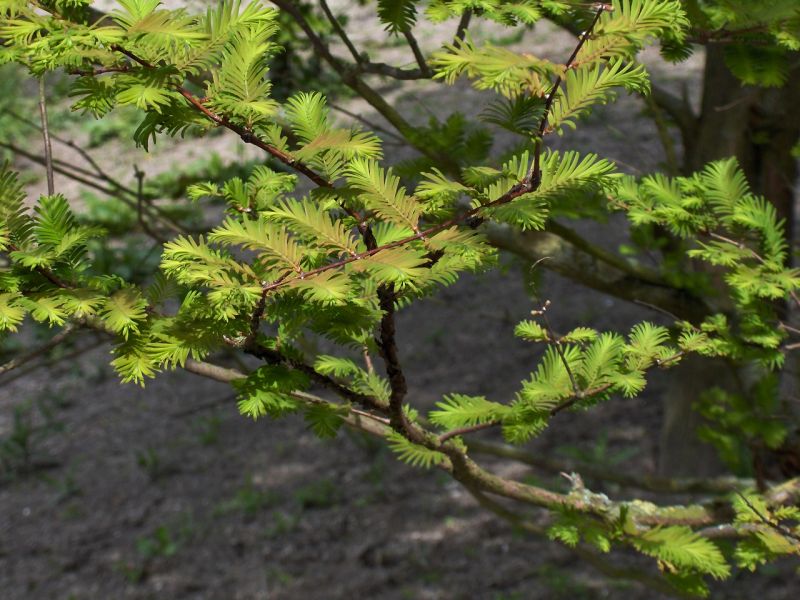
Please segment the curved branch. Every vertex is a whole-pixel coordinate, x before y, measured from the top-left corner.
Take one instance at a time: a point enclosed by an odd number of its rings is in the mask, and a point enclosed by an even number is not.
[[[636,477],[618,469],[609,469],[589,463],[568,461],[550,458],[508,445],[487,443],[479,440],[470,440],[467,445],[471,452],[514,460],[554,474],[577,472],[592,479],[625,487],[658,493],[671,494],[702,493],[724,494],[739,490],[746,490],[755,486],[755,481],[751,479],[741,479],[733,477],[685,479],[677,479],[649,476]]]
[[[640,278],[641,273],[624,270],[599,258],[596,253],[577,246],[552,231],[534,231],[522,232],[503,225],[486,223],[484,231],[491,244],[501,249],[509,251],[533,263],[547,259],[543,266],[552,271],[592,289],[624,300],[653,306],[695,323],[700,321],[712,311],[704,301],[687,290],[672,287],[668,283],[653,280],[648,276]]]
[[[0,366],[0,375],[4,374],[18,368],[40,356],[46,354],[51,350],[60,344],[75,332],[77,326],[69,324],[45,343],[31,351],[16,357]]]

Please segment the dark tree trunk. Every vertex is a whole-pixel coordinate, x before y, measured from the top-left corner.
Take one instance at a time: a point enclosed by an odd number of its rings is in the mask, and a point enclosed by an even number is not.
[[[707,47],[701,112],[688,132],[684,131],[683,171],[690,173],[701,169],[710,161],[731,156],[737,157],[755,192],[764,196],[774,203],[781,218],[786,220],[787,236],[791,240],[794,234],[794,185],[798,175],[797,161],[792,155],[792,148],[800,136],[800,83],[790,80],[785,87],[766,89],[743,85],[728,69],[724,62],[723,48],[712,44]],[[661,437],[660,472],[669,476],[708,475],[719,469],[721,465],[714,449],[698,440],[695,431],[702,420],[692,407],[700,392],[715,385],[734,390],[736,378],[730,366],[697,357],[679,367],[665,396],[665,415]]]
[[[797,161],[792,155],[792,148],[800,136],[800,84],[791,77],[784,87],[767,89],[743,85],[725,66],[722,46],[712,44],[707,47],[701,114],[696,120],[696,127],[684,141],[685,153],[683,163],[687,173],[699,170],[710,161],[731,156],[737,157],[755,191],[769,199],[776,207],[780,216],[787,220],[787,236],[792,240],[793,224],[794,186],[798,174]]]

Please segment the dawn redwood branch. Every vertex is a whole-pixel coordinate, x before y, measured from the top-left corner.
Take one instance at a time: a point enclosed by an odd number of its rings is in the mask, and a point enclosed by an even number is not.
[[[650,96],[657,105],[667,114],[680,130],[685,149],[690,146],[697,123],[697,119],[686,96],[680,97],[656,82],[651,82],[650,89]],[[576,36],[580,36],[581,32],[574,21],[566,19],[554,19],[549,19],[563,29]]]
[[[545,508],[569,508],[604,519],[616,520],[621,511],[626,511],[631,522],[640,526],[681,525],[706,528],[728,522],[733,513],[729,508],[714,503],[704,504],[662,506],[644,505],[638,502],[612,501],[607,496],[582,489],[580,494],[563,494],[497,476],[483,469],[468,457],[460,447],[452,444],[439,444],[434,440],[428,444],[450,458],[441,467],[470,490],[477,490],[484,494],[490,494]],[[184,367],[188,371],[226,383],[246,377],[243,372],[189,359]],[[343,416],[344,422],[350,426],[380,437],[385,437],[391,430],[384,419],[364,412]],[[765,494],[770,504],[775,506],[794,502],[800,494],[800,479],[793,479],[769,490]],[[327,402],[305,392],[291,392],[292,397],[309,404]],[[105,330],[101,322],[99,327]]]
[[[225,128],[237,134],[243,142],[253,145],[263,150],[292,169],[304,175],[319,187],[333,189],[334,183],[315,171],[305,163],[295,158],[290,154],[285,152],[261,139],[249,129],[230,121],[227,117],[217,114],[204,105],[202,101],[182,86],[176,84],[175,89],[182,96],[196,109],[217,125]],[[112,49],[119,52],[143,67],[151,69],[155,66],[119,45],[113,45]],[[348,215],[355,219],[361,230],[363,218],[342,203],[342,207]]]
[[[388,408],[392,427],[396,430],[408,436],[409,432],[409,423],[403,410],[403,401],[408,391],[406,379],[401,366],[396,338],[395,303],[396,298],[393,284],[381,286],[378,294],[380,307],[383,313],[380,323],[378,344],[385,366],[391,392]]]
[[[270,0],[270,2],[285,12],[297,23],[313,46],[317,54],[321,57],[337,72],[343,83],[349,87],[366,101],[402,134],[410,145],[422,154],[438,162],[446,172],[457,176],[460,172],[458,165],[450,157],[442,155],[432,150],[428,144],[417,141],[416,128],[410,123],[377,92],[363,81],[358,75],[360,69],[359,65],[350,65],[332,53],[325,42],[318,36],[311,25],[304,16],[294,1],[290,0]]]
[[[574,390],[571,396],[554,407],[549,412],[550,416],[554,416],[573,406],[581,400],[587,398],[600,394],[609,390],[614,384],[605,384],[585,390],[580,389],[574,379],[563,355],[563,353],[559,353],[569,374]],[[438,438],[439,442],[443,443],[451,438],[468,434],[500,426],[503,425],[501,421],[494,420],[472,426],[455,429],[441,434]]]
[[[502,423],[495,421],[491,421],[475,425],[451,430],[442,434],[438,438],[439,442],[443,443],[452,438],[465,435],[487,429],[495,427]]]
[[[49,269],[43,266],[38,266],[31,269],[38,273],[54,285],[62,289],[70,289],[72,286],[62,280]],[[7,244],[5,251],[10,254],[19,250],[14,244]]]
[[[563,79],[561,75],[557,76],[552,88],[547,97],[545,102],[544,111],[540,121],[534,148],[534,159],[533,164],[525,179],[527,183],[532,184],[535,189],[539,186],[541,179],[541,156],[543,147],[542,138],[544,137],[550,112],[557,93],[560,88]],[[601,3],[598,7],[594,18],[586,31],[582,32],[579,36],[578,42],[565,64],[565,71],[571,68],[578,54],[586,42],[590,37],[601,16],[608,10],[613,10],[612,6]]]
[[[502,478],[485,471],[465,455],[462,450],[450,444],[439,447],[451,458],[450,464],[441,466],[469,489],[501,496],[528,504],[549,508],[570,507],[584,513],[594,514],[602,518],[611,518],[624,507],[633,522],[645,525],[685,524],[699,526],[710,526],[715,524],[714,519],[719,509],[712,506],[695,505],[685,506],[649,507],[645,509],[634,503],[622,502],[614,503],[602,494],[595,494],[587,490],[579,496],[558,493],[534,486]],[[188,359],[184,367],[187,371],[227,383],[246,377],[242,372],[204,362]],[[377,436],[385,437],[390,430],[383,419],[367,413],[360,413],[344,417],[345,423]],[[292,392],[292,397],[310,404],[326,401],[302,392]],[[800,488],[800,482],[794,486]]]
[[[337,269],[354,262],[374,255],[382,251],[406,245],[417,240],[423,240],[427,237],[468,220],[484,209],[493,207],[508,203],[522,195],[531,191],[527,185],[521,183],[512,187],[508,192],[492,202],[471,209],[457,216],[407,237],[384,245],[371,248],[364,252],[353,255],[341,260],[308,271],[290,278],[282,278],[264,286],[263,289],[270,291],[278,288],[302,277],[305,279],[333,269]]]
[[[712,231],[706,231],[705,233],[711,238],[733,245],[741,250],[746,250],[750,252],[751,256],[763,265],[767,265],[767,261],[758,253],[743,242],[735,240]],[[794,290],[790,290],[789,295],[797,307],[800,308],[800,298]]]
[[[293,391],[288,394],[293,398],[310,405],[325,405],[337,408],[347,408],[349,412],[341,418],[348,427],[379,437],[385,437],[389,430],[387,421],[381,417],[349,407],[344,407],[327,401],[315,395],[300,391]],[[188,372],[217,381],[224,383],[229,383],[246,378],[246,374],[238,370],[220,366],[207,362],[188,358],[183,368]]]
[[[231,383],[237,380],[247,378],[246,374],[238,370],[220,366],[203,361],[199,361],[194,359],[188,358],[183,366],[184,370],[192,373],[224,383]]]
[[[584,391],[580,388],[567,359],[561,346],[561,340],[555,334],[547,317],[546,312],[550,304],[549,299],[541,308],[532,314],[541,316],[548,334],[549,344],[554,347],[564,367],[570,381],[574,396],[573,403],[577,402],[584,397]]]
[[[225,128],[237,134],[243,142],[253,145],[263,150],[284,164],[304,175],[320,187],[332,188],[334,184],[305,164],[283,151],[262,140],[247,128],[231,122],[224,116],[218,115],[206,107],[202,101],[181,85],[175,85],[176,91],[182,96],[196,109],[217,125]],[[147,69],[155,69],[154,65],[121,46],[115,43],[111,49],[122,54],[134,62]]]
[[[329,188],[334,187],[331,182],[305,164],[290,155],[260,139],[253,132],[246,128],[231,122],[227,118],[217,115],[206,107],[199,99],[182,87],[178,86],[177,91],[193,106],[216,124],[226,128],[238,135],[243,142],[253,145],[263,150],[284,164],[304,175],[318,186]]]

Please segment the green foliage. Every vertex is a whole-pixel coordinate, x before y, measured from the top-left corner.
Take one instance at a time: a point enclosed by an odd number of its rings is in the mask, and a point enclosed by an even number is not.
[[[721,551],[714,543],[698,535],[689,528],[681,526],[655,528],[633,539],[632,544],[641,551],[658,559],[666,570],[674,572],[688,570],[710,575],[716,579],[724,579],[730,575],[730,570]]]
[[[113,364],[123,381],[142,383],[162,370],[187,367],[233,383],[240,413],[253,419],[301,413],[317,437],[334,438],[345,423],[379,434],[402,462],[425,468],[441,467],[478,494],[499,494],[545,508],[554,515],[547,534],[571,547],[587,544],[604,553],[623,543],[656,560],[669,582],[684,591],[706,594],[705,577],[726,578],[732,562],[749,569],[796,551],[797,509],[754,494],[728,500],[736,516],[729,525],[741,539],[730,552],[705,537],[710,511],[706,505],[663,508],[642,501],[616,502],[587,490],[573,473],[571,492],[563,494],[501,478],[473,462],[465,437],[474,430],[498,428],[507,442],[520,444],[541,433],[561,411],[590,409],[617,396],[633,398],[643,393],[652,370],[672,367],[689,353],[752,365],[758,382],[747,394],[711,391],[699,407],[709,422],[701,432],[739,472],[747,471],[754,449],[779,447],[791,432],[780,417],[775,370],[792,347],[779,305],[796,298],[800,272],[792,267],[783,224],[770,202],[753,194],[735,159],[716,161],[695,174],[671,178],[659,173],[636,178],[620,175],[612,162],[595,154],[545,148],[545,136],[578,127],[580,120],[621,91],[648,94],[650,78],[635,56],[648,45],[661,41],[664,54],[680,59],[689,53],[692,27],[747,28],[767,45],[730,44],[728,64],[747,84],[781,84],[786,53],[799,47],[797,7],[781,0],[741,10],[727,0],[685,3],[674,0],[616,0],[609,7],[543,0],[449,0],[376,2],[376,15],[387,31],[414,45],[412,31],[420,19],[483,18],[508,26],[527,26],[546,16],[593,28],[564,64],[459,35],[426,60],[445,85],[467,76],[477,89],[495,92],[480,119],[521,136],[523,144],[498,159],[491,131],[457,112],[410,131],[361,76],[387,68],[358,54],[358,64],[330,59],[342,80],[369,100],[423,156],[389,167],[380,137],[356,127],[337,127],[322,91],[289,89],[273,98],[274,66],[281,61],[285,14],[257,2],[222,1],[200,14],[165,9],[156,0],[121,0],[110,18],[89,26],[81,2],[0,2],[0,61],[20,63],[36,76],[58,69],[74,74],[70,90],[75,109],[103,119],[118,108],[141,116],[132,138],[145,149],[163,135],[199,136],[218,126],[265,151],[272,162],[154,182],[140,201],[185,195],[192,201],[225,206],[215,224],[162,239],[146,230],[161,251],[157,274],[133,277],[130,270],[109,268],[99,249],[117,245],[96,223],[119,235],[145,219],[144,213],[98,214],[95,201],[79,216],[58,193],[28,203],[18,178],[5,166],[0,173],[0,333],[16,333],[29,319],[51,327],[91,327],[115,339]],[[625,277],[613,285],[637,281],[712,307],[692,322],[677,317],[669,326],[638,322],[625,334],[579,326],[560,334],[550,326],[547,304],[516,327],[516,335],[542,349],[530,374],[509,401],[449,392],[424,419],[411,407],[397,349],[395,312],[497,261],[487,233],[500,230],[516,236],[567,241]],[[553,216],[603,216],[619,210],[641,240],[656,228],[670,233],[682,261],[641,269],[633,250],[621,258],[566,230]],[[220,351],[243,352],[264,362],[247,374],[198,363]],[[314,30],[313,9],[300,2],[295,25]],[[329,485],[300,502],[310,507],[332,503]],[[158,534],[148,554],[174,552],[169,536]],[[688,259],[705,264],[703,271],[687,274]],[[383,360],[387,377],[371,363],[374,355]],[[422,69],[398,69],[402,76],[416,77]],[[317,42],[325,47],[329,22]],[[363,354],[363,368],[349,356]]]
[[[490,402],[482,397],[474,397],[455,394],[448,397],[442,402],[437,403],[438,410],[429,412],[431,422],[446,429],[453,429],[472,426],[501,419],[504,413],[508,412],[508,407],[498,403]]]
[[[416,11],[416,0],[378,0],[378,5],[377,10],[379,19],[385,24],[387,31],[394,33],[409,31],[413,26],[417,18]]]
[[[548,60],[515,53],[507,49],[493,46],[488,44],[478,47],[468,38],[463,43],[444,46],[446,50],[433,55],[430,64],[436,71],[436,77],[442,79],[449,84],[453,84],[462,74],[475,81],[475,88],[483,90],[494,90],[511,99],[523,94],[535,96],[542,96],[550,76],[564,74],[564,67]]]
[[[739,394],[727,392],[719,388],[713,388],[702,395],[697,407],[700,413],[707,419],[707,423],[700,427],[698,433],[701,438],[713,444],[733,472],[749,474],[754,463],[752,452],[762,446],[771,449],[779,448],[789,434],[786,420],[774,418],[782,412],[778,402],[778,379],[771,373],[767,373],[749,389],[747,394]]]
[[[239,394],[238,406],[241,413],[254,419],[266,415],[276,417],[299,410],[300,405],[296,399],[291,396],[291,392],[308,387],[308,380],[302,375],[279,366],[267,365],[261,367],[252,373],[245,379],[234,382]]]
[[[398,459],[410,465],[427,469],[437,465],[443,464],[447,460],[445,455],[439,452],[414,443],[410,441],[400,434],[396,432],[390,432],[387,437],[387,443],[393,452],[397,455]]]

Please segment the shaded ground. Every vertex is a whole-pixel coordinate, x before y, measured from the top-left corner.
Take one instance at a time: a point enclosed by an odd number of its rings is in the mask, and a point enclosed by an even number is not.
[[[14,408],[28,406],[34,429],[30,437],[32,471],[0,486],[0,596],[4,599],[202,599],[217,600],[454,599],[659,598],[657,594],[631,584],[608,581],[555,543],[521,536],[481,509],[463,489],[441,473],[417,471],[400,463],[373,441],[345,431],[335,441],[321,442],[308,433],[302,419],[251,423],[238,415],[230,388],[180,372],[166,374],[143,389],[119,384],[106,366],[109,348],[101,345],[90,352],[0,387],[0,434],[5,440],[25,426],[14,420]],[[423,410],[448,392],[483,394],[497,400],[509,399],[536,363],[536,349],[513,338],[513,326],[544,299],[553,299],[555,326],[562,330],[579,324],[620,329],[642,318],[659,319],[658,315],[582,290],[554,276],[544,275],[535,299],[524,289],[519,265],[505,258],[507,269],[467,279],[400,315],[399,341],[411,384],[410,401]],[[615,468],[646,474],[654,472],[661,410],[658,379],[646,396],[636,400],[615,400],[587,414],[562,414],[530,448],[533,453],[588,459]],[[642,106],[628,98],[599,112],[586,127],[555,145],[593,151],[617,159],[629,170],[651,171],[662,158],[651,124],[636,114]],[[477,95],[463,86],[442,95],[442,88],[426,84],[413,88],[389,86],[384,90],[400,108],[474,106]],[[794,597],[785,577],[737,575],[713,597],[779,599]],[[199,150],[191,144],[163,144],[143,166],[149,173],[172,168]],[[563,52],[570,39],[545,30],[546,35],[529,34],[522,42],[533,52]],[[599,230],[578,223],[579,228],[610,248],[624,239],[624,232],[612,226]],[[549,476],[517,466],[497,466],[504,473],[543,482]],[[207,145],[229,159],[236,157],[231,136],[222,136]],[[106,157],[141,156],[117,141],[103,151]],[[352,31],[381,32],[353,11]],[[130,177],[127,160],[104,161],[120,177]],[[347,107],[376,121],[380,120],[355,100]],[[675,76],[681,81],[697,70],[696,61]],[[69,182],[59,181],[59,190],[78,191]],[[618,567],[630,559],[616,556]]]

